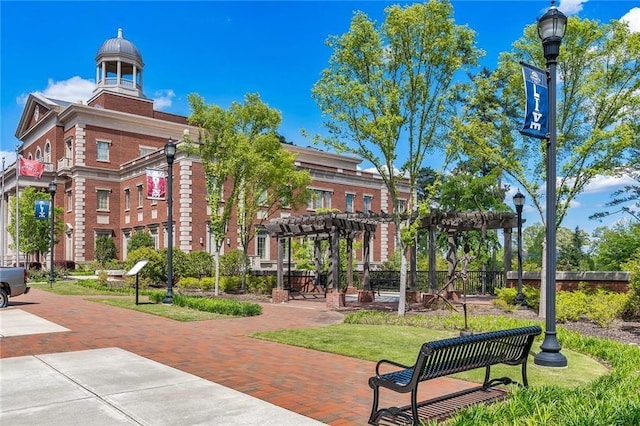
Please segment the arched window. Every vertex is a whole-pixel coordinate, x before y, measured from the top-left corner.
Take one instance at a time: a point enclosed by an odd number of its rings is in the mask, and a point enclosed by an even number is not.
[[[51,145],[49,140],[47,139],[44,150],[44,162],[46,163],[50,163],[51,161]]]
[[[35,159],[39,161],[41,160],[41,153],[40,148],[37,148],[35,156]]]

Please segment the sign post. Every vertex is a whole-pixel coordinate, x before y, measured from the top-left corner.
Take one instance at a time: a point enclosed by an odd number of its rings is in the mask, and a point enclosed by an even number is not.
[[[142,268],[150,261],[146,259],[143,259],[136,263],[125,275],[128,276],[136,275],[135,290],[135,304],[138,305],[139,303],[139,273]]]

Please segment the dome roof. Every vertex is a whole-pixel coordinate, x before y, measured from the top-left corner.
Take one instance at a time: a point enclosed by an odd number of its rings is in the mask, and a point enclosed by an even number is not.
[[[122,29],[118,29],[118,37],[107,39],[102,45],[98,51],[97,58],[107,55],[112,55],[125,56],[143,63],[141,54],[135,45],[128,40],[123,38],[122,33]]]

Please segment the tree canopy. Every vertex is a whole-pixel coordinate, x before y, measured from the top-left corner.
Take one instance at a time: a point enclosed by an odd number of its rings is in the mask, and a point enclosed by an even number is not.
[[[397,5],[386,7],[384,24],[378,26],[363,12],[356,12],[346,34],[328,37],[327,44],[333,51],[328,65],[312,89],[312,94],[322,112],[329,135],[318,140],[339,152],[352,153],[372,164],[380,175],[394,204],[398,198],[399,179],[408,179],[410,190],[414,195],[420,170],[428,152],[442,146],[444,129],[454,111],[451,102],[455,75],[461,70],[476,65],[482,52],[475,47],[474,32],[467,27],[455,24],[452,5],[447,1],[432,0],[428,2],[402,7]],[[404,255],[401,270],[399,314],[404,314],[404,290],[406,286],[406,260]],[[400,251],[405,252],[401,236],[399,213],[394,207],[395,224]],[[407,158],[398,158],[399,145],[407,149]],[[416,200],[410,199],[406,206],[411,212],[416,208]]]
[[[199,156],[202,160],[207,183],[207,201],[210,208],[210,227],[216,249],[214,253],[219,253],[222,242],[225,238],[228,224],[235,212],[240,240],[246,258],[249,244],[254,235],[255,225],[271,218],[278,209],[285,207],[293,208],[307,200],[306,187],[311,181],[309,173],[298,169],[295,163],[295,155],[283,147],[285,139],[276,132],[281,122],[280,112],[264,103],[258,94],[246,94],[243,103],[235,102],[226,110],[216,105],[207,105],[202,97],[191,93],[189,100],[192,111],[189,122],[199,128],[198,140],[192,140],[189,135],[185,135],[187,151]],[[219,258],[216,254],[216,295],[218,291],[219,267]]]

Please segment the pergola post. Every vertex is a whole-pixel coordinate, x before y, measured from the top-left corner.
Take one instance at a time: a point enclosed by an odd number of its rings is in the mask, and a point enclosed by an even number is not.
[[[428,229],[429,235],[428,233],[429,256],[428,260],[429,266],[429,289],[430,293],[435,294],[437,286],[436,284],[437,280],[436,259],[435,234],[435,227],[429,224]]]
[[[284,289],[283,281],[284,281],[283,261],[284,255],[284,237],[278,237],[278,241],[277,262],[277,287],[272,290],[272,303],[283,303],[289,301],[289,291]]]
[[[353,289],[353,237],[350,233],[346,238],[347,264],[346,271],[347,291],[348,291]]]
[[[370,243],[371,235],[370,231],[365,231],[363,239],[363,275],[362,286],[364,290],[369,291],[371,290],[370,283]]]

